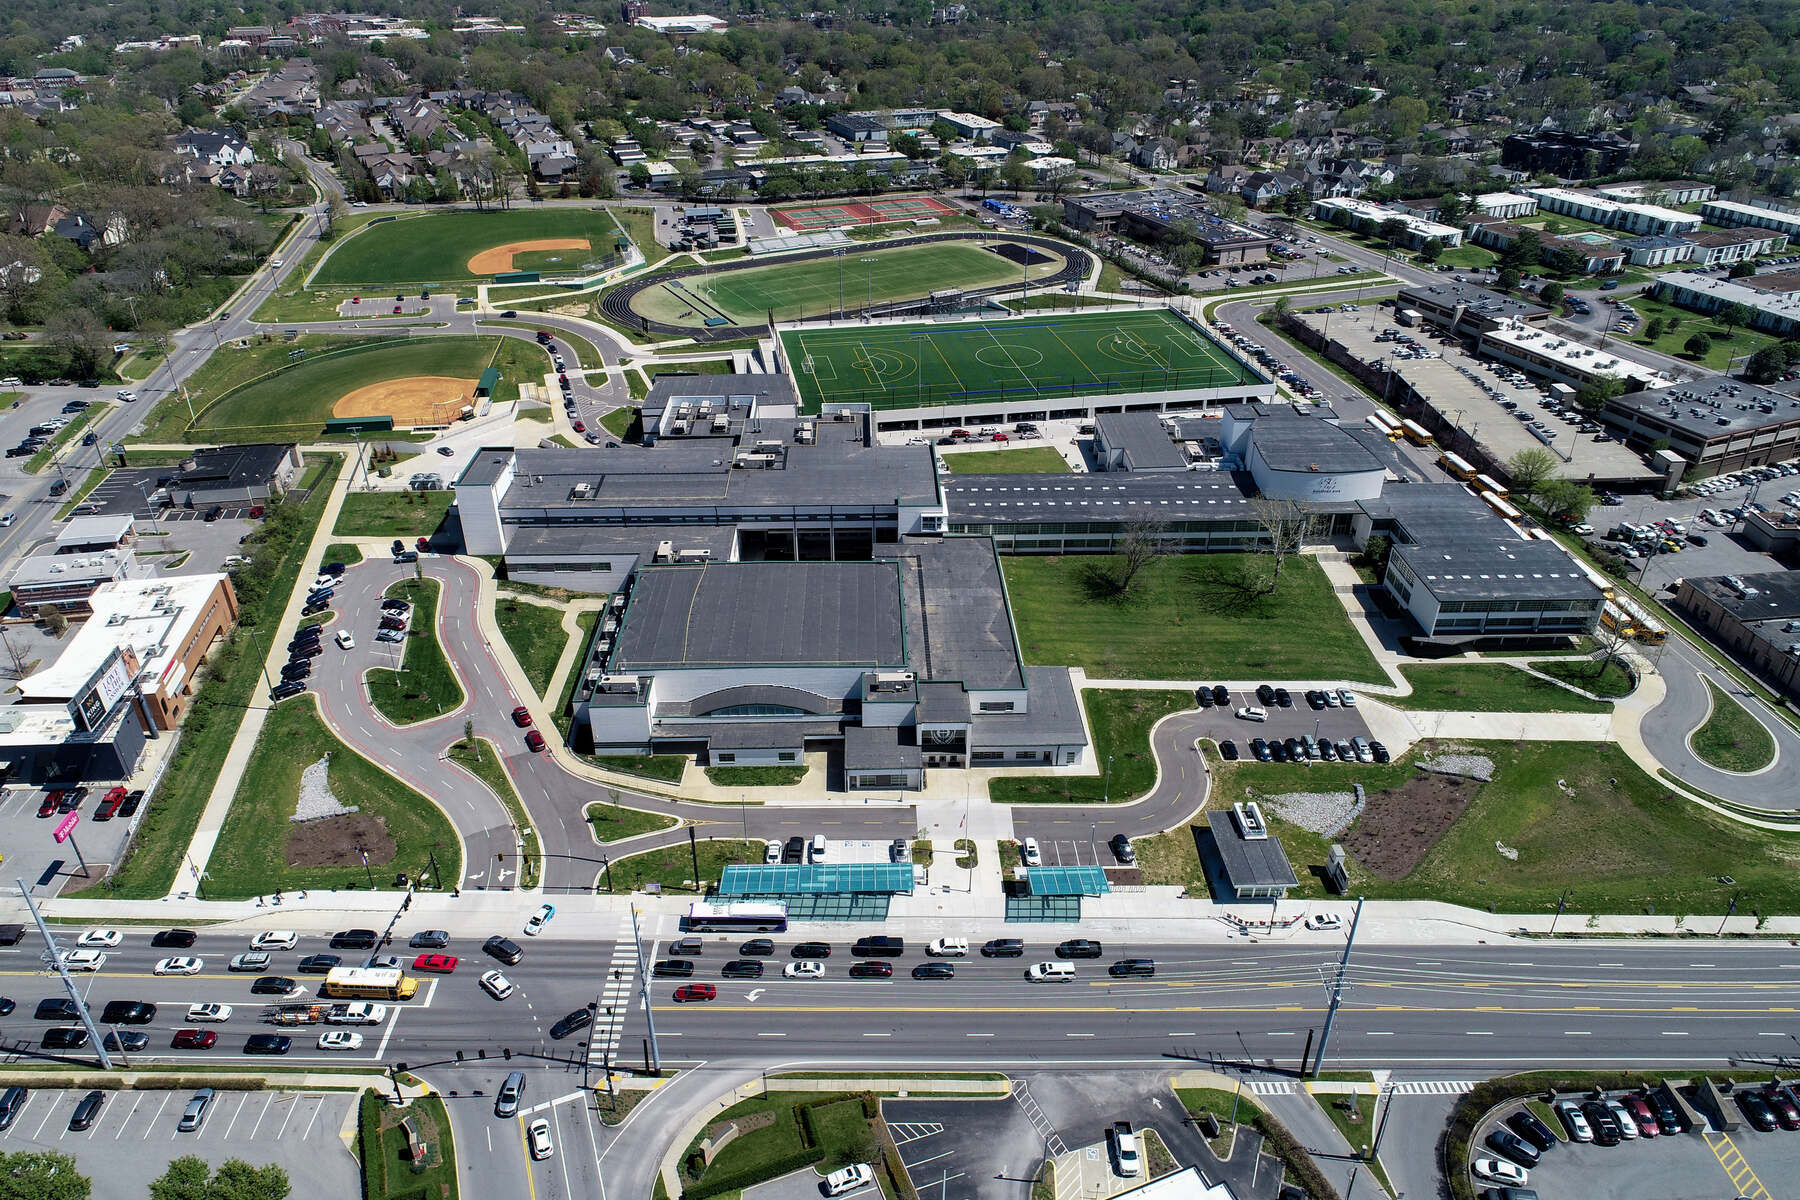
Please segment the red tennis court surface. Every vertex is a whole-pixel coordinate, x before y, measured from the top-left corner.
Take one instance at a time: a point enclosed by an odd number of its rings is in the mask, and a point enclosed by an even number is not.
[[[793,229],[808,232],[855,224],[893,223],[955,214],[956,209],[932,197],[898,197],[832,204],[801,208],[776,209],[772,214],[776,220]]]

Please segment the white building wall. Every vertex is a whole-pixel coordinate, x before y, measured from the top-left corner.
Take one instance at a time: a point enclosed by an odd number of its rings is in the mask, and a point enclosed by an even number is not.
[[[1380,496],[1386,470],[1376,468],[1364,471],[1343,473],[1279,470],[1269,466],[1252,443],[1248,467],[1259,489],[1264,495],[1274,499],[1313,502],[1331,502],[1351,500],[1373,500]]]
[[[466,553],[473,555],[504,555],[506,548],[506,532],[500,518],[499,501],[511,485],[516,468],[515,461],[509,456],[508,462],[491,486],[459,486],[455,488],[457,509],[461,520]]]

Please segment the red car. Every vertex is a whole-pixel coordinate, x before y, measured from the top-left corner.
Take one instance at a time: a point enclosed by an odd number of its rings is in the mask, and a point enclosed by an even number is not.
[[[1653,1138],[1659,1136],[1660,1128],[1648,1103],[1641,1095],[1628,1095],[1622,1098],[1622,1102],[1635,1119],[1642,1136],[1646,1138]]]
[[[216,1031],[186,1028],[176,1030],[171,1043],[173,1049],[210,1049],[217,1043],[218,1035]]]
[[[360,305],[360,296],[353,296],[350,302],[354,305]]]
[[[968,430],[960,428],[952,429],[950,436],[960,438],[966,438],[972,436]]]
[[[1002,432],[998,432],[992,435],[992,441],[997,442],[1005,442],[1009,441],[1009,435]]]
[[[395,305],[393,308],[393,314],[398,315],[402,313],[402,305]]]
[[[675,989],[673,996],[674,1001],[681,1002],[710,1001],[716,998],[716,987],[709,983],[694,983],[682,985]]]
[[[511,715],[516,726],[523,728],[531,726],[534,720],[528,708],[524,706],[518,706],[513,709]]]
[[[1771,1084],[1766,1087],[1763,1094],[1765,1100],[1773,1110],[1778,1123],[1782,1129],[1789,1131],[1800,1130],[1800,1108],[1784,1088]]]
[[[573,422],[573,428],[576,433],[583,433],[587,430],[584,422],[578,420]]]
[[[416,539],[415,546],[416,550],[420,552],[427,552],[430,546],[430,539],[422,536]]]
[[[41,803],[37,815],[41,818],[46,818],[55,814],[59,802],[60,792],[52,792],[47,794]]]
[[[414,969],[423,972],[446,974],[453,973],[458,963],[457,957],[443,954],[425,954],[417,957],[413,965]]]
[[[97,821],[104,821],[113,819],[128,793],[124,787],[114,787],[108,791],[94,813],[93,819]]]
[[[528,748],[534,752],[543,752],[546,743],[540,731],[533,729],[526,734],[525,741]]]

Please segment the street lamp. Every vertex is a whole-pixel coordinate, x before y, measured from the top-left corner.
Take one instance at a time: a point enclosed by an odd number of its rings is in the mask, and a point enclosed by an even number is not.
[[[1103,802],[1110,802],[1110,776],[1112,768],[1113,756],[1109,755],[1107,759],[1107,763],[1103,796]]]

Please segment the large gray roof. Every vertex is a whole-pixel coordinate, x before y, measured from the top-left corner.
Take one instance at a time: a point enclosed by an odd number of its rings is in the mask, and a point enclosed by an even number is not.
[[[743,562],[688,566],[651,566],[640,569],[625,616],[612,666],[619,673],[684,667],[841,665],[900,666],[906,661],[898,574],[892,562]]]
[[[1437,599],[1596,599],[1601,593],[1577,563],[1555,542],[1521,538],[1467,489],[1458,484],[1414,484],[1387,488],[1380,499],[1361,502],[1360,507],[1375,520],[1395,523],[1396,543],[1391,553],[1401,558]]]
[[[1685,432],[1701,442],[1745,433],[1750,430],[1800,422],[1800,400],[1775,390],[1721,376],[1618,396],[1607,401],[1608,410],[1633,411]]]
[[[971,722],[971,743],[985,747],[1068,745],[1083,745],[1087,740],[1080,704],[1068,668],[1057,666],[1032,666],[1025,669],[1029,695],[1029,711],[1024,713],[975,714]]]
[[[1024,687],[1024,680],[996,552],[990,538],[949,537],[944,539],[876,546],[877,556],[898,562],[907,634],[908,664],[921,681],[955,681],[970,689]]]
[[[1256,417],[1249,436],[1259,454],[1271,468],[1284,471],[1308,471],[1332,474],[1383,470],[1382,465],[1374,455],[1342,428],[1327,421],[1271,406]]]
[[[1127,470],[1183,469],[1187,464],[1186,455],[1178,444],[1171,439],[1158,414],[1151,412],[1101,413],[1096,419],[1097,438],[1109,451],[1116,450],[1126,455]]]
[[[1243,838],[1230,811],[1215,811],[1208,814],[1208,820],[1227,879],[1234,888],[1282,886],[1297,886],[1298,880],[1278,840],[1274,837],[1252,840]]]
[[[949,477],[943,485],[951,521],[994,523],[1079,522],[1117,522],[1152,517],[1174,520],[1213,520],[1249,517],[1249,504],[1233,476],[1220,472],[1153,472],[1056,475],[974,475]]]

